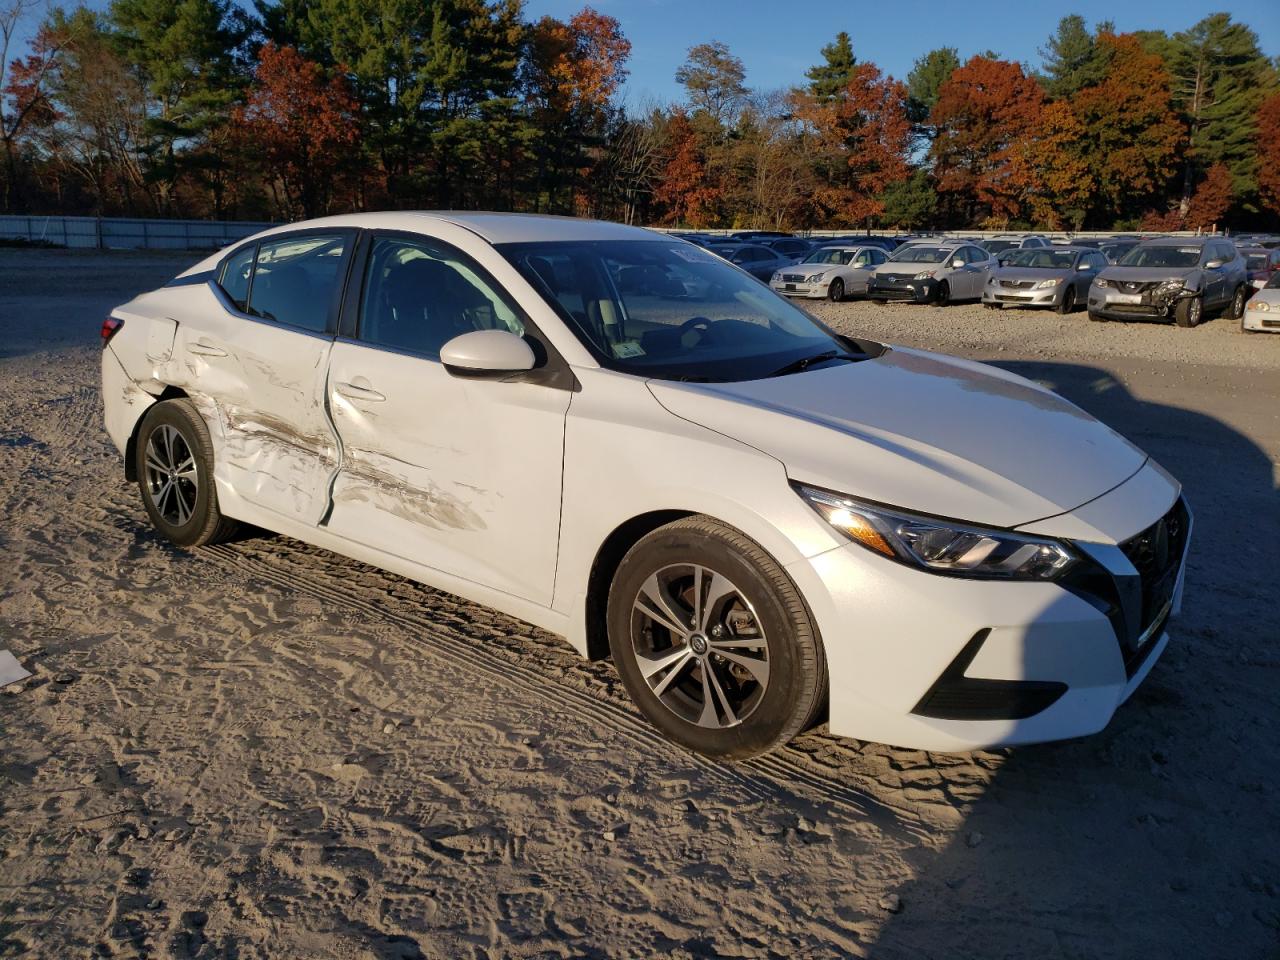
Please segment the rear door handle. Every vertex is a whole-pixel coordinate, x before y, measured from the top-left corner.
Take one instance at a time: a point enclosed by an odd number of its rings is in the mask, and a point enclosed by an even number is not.
[[[362,383],[348,382],[339,382],[335,384],[336,393],[348,399],[370,402],[379,402],[387,400],[385,395],[371,388],[363,378],[357,378]]]
[[[198,341],[188,344],[187,348],[188,352],[199,356],[218,357],[226,357],[228,352],[218,347],[203,341]]]

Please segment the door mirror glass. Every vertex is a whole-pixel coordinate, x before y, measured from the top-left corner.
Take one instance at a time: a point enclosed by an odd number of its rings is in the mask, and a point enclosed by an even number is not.
[[[1214,270],[1220,268],[1224,265],[1225,261],[1219,258],[1215,258],[1209,260],[1206,264],[1206,269]]]
[[[1086,261],[1082,261],[1077,265],[1077,270],[1082,271],[1086,271],[1094,269],[1094,265],[1090,262]]]
[[[535,366],[536,358],[532,348],[522,337],[505,330],[478,330],[461,334],[445,343],[440,352],[440,360],[451,373],[462,376],[489,376],[528,371]]]
[[[951,262],[951,268],[960,268],[964,266],[965,262],[963,258],[959,257],[954,257]]]

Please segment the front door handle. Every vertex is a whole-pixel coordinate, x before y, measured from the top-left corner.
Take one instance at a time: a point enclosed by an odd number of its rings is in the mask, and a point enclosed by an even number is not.
[[[385,395],[371,388],[363,378],[356,378],[359,382],[339,382],[335,384],[336,393],[348,399],[369,402],[379,402],[387,400]]]
[[[228,355],[226,351],[214,345],[201,340],[198,340],[187,345],[188,352],[199,356],[216,357],[224,357]]]

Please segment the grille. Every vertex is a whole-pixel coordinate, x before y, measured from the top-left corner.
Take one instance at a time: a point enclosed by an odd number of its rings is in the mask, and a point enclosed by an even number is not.
[[[1117,313],[1122,313],[1146,316],[1162,316],[1161,310],[1151,305],[1142,304],[1106,303],[1104,308],[1109,311]]]
[[[1115,281],[1115,286],[1120,290],[1128,294],[1141,293],[1156,286],[1158,282],[1130,281]]]
[[[803,282],[805,276],[798,274],[783,274],[781,279],[785,282]]]
[[[1172,597],[1177,575],[1187,544],[1189,518],[1184,502],[1180,499],[1167,514],[1150,527],[1120,545],[1121,549],[1136,569],[1140,577],[1142,597],[1141,632],[1145,633],[1157,620]]]
[[[1012,289],[1031,289],[1034,285],[1035,281],[1000,280],[1001,286]]]

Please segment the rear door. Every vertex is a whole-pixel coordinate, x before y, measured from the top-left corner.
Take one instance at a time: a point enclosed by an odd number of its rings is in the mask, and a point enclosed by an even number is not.
[[[415,234],[373,233],[353,276],[352,331],[335,344],[329,366],[328,401],[342,445],[342,462],[333,484],[332,511],[324,526],[338,535],[385,552],[550,607],[557,558],[565,418],[572,394],[567,384],[545,374],[557,357],[513,300],[470,255],[444,241]],[[504,329],[527,336],[546,363],[528,377],[495,379],[463,378],[450,374],[440,361],[440,348],[456,335],[478,329]]]
[[[174,357],[191,393],[219,439],[217,479],[249,503],[289,518],[315,524],[326,511],[328,482],[337,464],[337,443],[324,408],[324,384],[340,297],[355,234],[353,230],[315,230],[270,236],[236,249],[223,261],[209,287],[217,303],[179,322]]]

